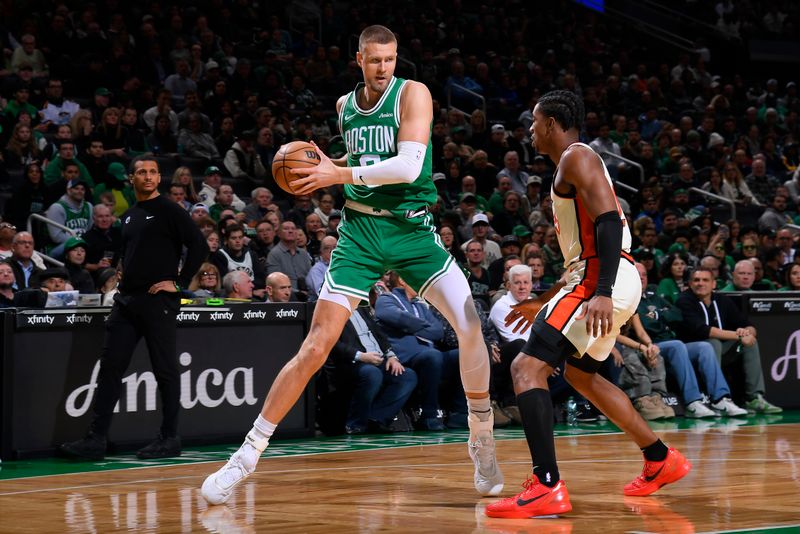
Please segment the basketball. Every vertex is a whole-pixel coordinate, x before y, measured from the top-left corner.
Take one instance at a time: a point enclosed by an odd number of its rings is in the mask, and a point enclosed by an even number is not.
[[[296,194],[291,184],[295,180],[304,177],[290,173],[291,169],[312,167],[318,165],[321,159],[314,146],[308,142],[300,141],[294,141],[281,146],[279,150],[275,155],[272,165],[272,173],[275,181],[280,188],[291,194]]]

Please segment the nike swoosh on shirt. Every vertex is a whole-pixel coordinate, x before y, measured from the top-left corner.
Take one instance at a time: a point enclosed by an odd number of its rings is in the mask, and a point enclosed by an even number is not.
[[[147,221],[148,220],[154,218],[154,216],[146,216]]]

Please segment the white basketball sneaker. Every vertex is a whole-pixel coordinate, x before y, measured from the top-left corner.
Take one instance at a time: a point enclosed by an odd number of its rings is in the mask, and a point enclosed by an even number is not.
[[[711,408],[724,416],[730,417],[747,416],[748,414],[747,410],[738,406],[728,397],[723,397],[718,402],[711,405]]]
[[[479,494],[486,496],[498,496],[504,487],[504,479],[496,459],[493,431],[494,422],[492,414],[487,421],[481,422],[477,416],[470,413],[468,419],[470,434],[468,445],[469,455],[475,465],[474,478],[474,485]]]
[[[201,494],[209,504],[216,505],[225,503],[230,497],[235,487],[253,473],[261,453],[268,443],[268,438],[261,438],[256,436],[252,429],[246,437],[245,441],[231,457],[226,464],[217,471],[206,478],[201,488]]]

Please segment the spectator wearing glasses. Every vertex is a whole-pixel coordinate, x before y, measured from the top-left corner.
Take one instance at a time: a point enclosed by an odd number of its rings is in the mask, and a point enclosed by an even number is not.
[[[221,296],[221,280],[218,269],[213,263],[205,262],[201,266],[197,273],[193,277],[187,289],[196,297],[203,298],[211,298]]]
[[[10,263],[14,271],[16,290],[26,289],[32,286],[32,278],[43,270],[43,269],[36,265],[32,258],[34,253],[34,238],[29,232],[17,232],[12,239],[12,252]],[[0,223],[0,229],[2,225],[7,223]]]

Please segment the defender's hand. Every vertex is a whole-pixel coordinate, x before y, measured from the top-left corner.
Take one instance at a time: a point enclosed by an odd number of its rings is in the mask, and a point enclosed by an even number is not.
[[[586,318],[586,332],[594,337],[602,337],[607,335],[611,332],[613,325],[613,300],[609,297],[596,295],[586,304],[584,304],[583,309],[576,319],[579,320]]]
[[[515,333],[523,334],[529,329],[538,313],[544,304],[545,301],[537,297],[533,297],[512,306],[505,319],[505,326],[507,327],[516,322],[512,331]]]

